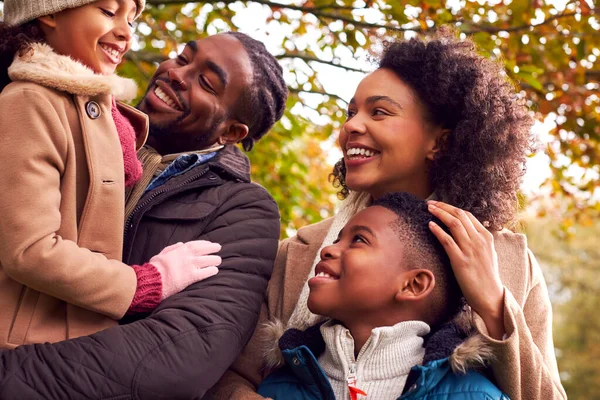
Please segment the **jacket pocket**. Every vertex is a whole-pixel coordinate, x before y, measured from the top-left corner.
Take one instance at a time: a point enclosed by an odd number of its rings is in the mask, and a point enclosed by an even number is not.
[[[24,285],[19,300],[15,308],[15,313],[12,322],[8,337],[8,344],[19,345],[24,344],[34,313],[39,297],[40,293]]]

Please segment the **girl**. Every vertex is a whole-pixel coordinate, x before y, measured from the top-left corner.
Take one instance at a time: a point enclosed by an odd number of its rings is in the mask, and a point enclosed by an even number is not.
[[[136,93],[135,83],[114,74],[115,69],[131,46],[132,35],[130,26],[144,8],[145,0],[5,0],[4,5],[4,22],[0,27],[0,183],[0,201],[0,348],[11,348],[22,344],[61,340],[90,334],[113,325],[127,312],[150,312],[163,299],[198,281],[216,273],[220,258],[209,254],[219,251],[220,245],[202,241],[173,245],[151,259],[148,265],[128,267],[121,262],[124,204],[124,186],[134,184],[142,172],[134,150],[143,144],[147,131],[147,117],[114,99],[133,99]]]
[[[461,42],[451,34],[441,33],[439,37],[428,42],[418,39],[393,43],[387,46],[377,70],[363,79],[349,104],[347,119],[340,132],[339,141],[344,157],[336,166],[333,176],[345,200],[334,218],[300,229],[297,236],[281,243],[263,315],[280,319],[290,327],[305,329],[319,319],[307,309],[308,279],[313,276],[320,250],[334,241],[340,230],[353,215],[387,192],[406,191],[422,199],[432,199],[430,211],[451,229],[456,242],[432,225],[432,230],[445,247],[461,290],[474,312],[474,325],[495,353],[490,368],[497,386],[512,399],[544,400],[566,398],[558,374],[552,339],[552,312],[545,282],[537,262],[528,250],[525,237],[502,228],[514,218],[517,204],[516,193],[520,184],[527,155],[531,149],[530,129],[532,121],[500,66],[479,55],[471,41]],[[248,344],[246,353],[223,379],[216,390],[219,398],[258,398],[248,381],[256,385],[261,380],[260,357],[248,353],[258,348],[256,342]],[[481,221],[487,229],[474,229],[472,216]]]

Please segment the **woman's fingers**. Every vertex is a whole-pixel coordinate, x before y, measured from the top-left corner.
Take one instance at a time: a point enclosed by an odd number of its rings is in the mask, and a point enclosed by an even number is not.
[[[470,242],[471,238],[465,227],[465,225],[463,221],[450,213],[443,208],[437,206],[440,203],[435,204],[429,203],[428,206],[429,211],[436,217],[446,226],[447,226],[452,234],[452,236],[460,248],[463,248],[464,245]]]
[[[446,203],[438,201],[429,201],[428,204],[438,208],[442,210],[460,221],[463,227],[467,233],[469,237],[473,238],[473,236],[478,234],[479,231],[476,229],[469,215],[470,213],[461,209]],[[453,234],[452,227],[442,220],[451,230]]]
[[[462,252],[459,247],[456,243],[452,236],[445,232],[439,225],[432,221],[429,222],[429,227],[432,233],[433,233],[444,248],[450,259],[454,259],[462,256]]]

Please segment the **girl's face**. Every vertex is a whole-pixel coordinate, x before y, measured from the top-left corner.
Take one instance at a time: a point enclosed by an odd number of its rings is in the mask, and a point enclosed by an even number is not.
[[[339,144],[343,152],[346,169],[346,183],[349,189],[356,191],[366,191],[376,198],[388,192],[408,192],[420,198],[427,198],[432,192],[428,177],[428,165],[437,150],[437,141],[441,134],[441,129],[432,128],[423,118],[423,110],[411,88],[407,85],[390,70],[378,69],[362,80],[349,104],[347,119],[341,128]]]
[[[113,73],[125,54],[130,49],[132,36],[131,25],[136,14],[137,6],[135,0],[100,0],[86,5],[61,11],[61,12],[39,18],[47,42],[59,54],[68,55],[92,69],[95,73],[107,75]]]

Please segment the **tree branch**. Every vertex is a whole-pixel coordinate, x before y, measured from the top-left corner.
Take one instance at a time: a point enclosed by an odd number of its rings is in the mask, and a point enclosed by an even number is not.
[[[303,90],[294,88],[288,88],[290,93],[298,94],[303,93],[314,94],[318,94],[324,96],[328,96],[336,99],[337,100],[341,101],[346,105],[349,103],[338,95],[322,91],[307,90]]]
[[[369,73],[370,71],[363,70],[358,68],[348,67],[332,61],[323,60],[311,55],[299,53],[284,53],[275,57],[278,59],[284,59],[293,58],[300,59],[306,62],[317,62],[323,64],[330,65],[335,67],[344,69],[348,71],[364,73]]]
[[[212,4],[220,2],[227,4],[234,3],[238,1],[245,2],[252,2],[265,5],[273,9],[288,9],[312,14],[318,17],[321,17],[333,20],[337,20],[352,24],[357,27],[372,29],[384,29],[399,32],[411,31],[416,32],[422,32],[421,27],[407,28],[386,24],[380,24],[370,23],[362,21],[358,21],[350,17],[334,13],[324,12],[319,8],[294,5],[281,3],[269,0],[208,0],[200,2],[206,4]],[[175,0],[147,0],[147,4],[159,5],[166,4],[186,4],[191,2],[189,1]],[[354,10],[358,10],[363,8],[351,8]]]

